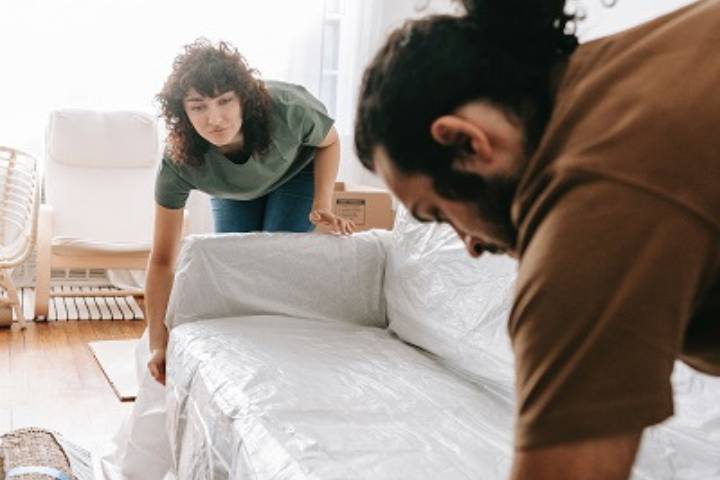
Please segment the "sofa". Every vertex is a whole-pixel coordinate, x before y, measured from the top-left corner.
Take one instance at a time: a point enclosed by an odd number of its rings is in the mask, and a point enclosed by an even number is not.
[[[487,255],[473,261],[448,226],[418,224],[401,208],[393,231],[372,231],[345,237],[310,234],[237,234],[190,237],[183,246],[166,319],[170,332],[166,390],[143,378],[144,389],[124,433],[136,452],[115,457],[125,464],[125,478],[160,478],[163,462],[167,463],[167,478],[256,480],[405,479],[507,479],[512,457],[513,391],[513,360],[505,325],[512,301],[516,262],[508,257]],[[679,364],[674,377],[677,416],[664,424],[647,430],[633,474],[633,479],[720,479],[720,382]]]

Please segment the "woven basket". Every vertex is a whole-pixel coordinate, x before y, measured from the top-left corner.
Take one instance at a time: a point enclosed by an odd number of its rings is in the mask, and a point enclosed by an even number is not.
[[[0,436],[0,458],[3,464],[1,470],[4,479],[11,472],[21,472],[26,468],[38,470],[37,472],[22,473],[11,476],[12,480],[46,480],[54,477],[46,473],[38,473],[43,469],[50,471],[61,472],[69,479],[76,479],[71,469],[70,462],[62,446],[54,434],[46,430],[35,428],[26,428],[13,431]]]

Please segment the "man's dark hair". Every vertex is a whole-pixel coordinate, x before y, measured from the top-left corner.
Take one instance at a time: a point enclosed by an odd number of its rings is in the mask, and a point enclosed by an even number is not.
[[[368,169],[373,170],[373,154],[376,147],[383,147],[397,169],[405,173],[424,173],[433,178],[438,193],[450,199],[470,199],[477,195],[477,181],[452,169],[452,160],[463,154],[462,147],[441,145],[431,137],[430,128],[434,120],[473,100],[482,100],[498,107],[511,119],[521,123],[530,147],[539,140],[552,110],[551,78],[553,69],[573,52],[578,43],[575,34],[567,31],[572,17],[564,13],[564,0],[463,0],[468,13],[461,17],[440,15],[409,21],[393,32],[364,73],[355,124],[355,145],[359,158]]]
[[[270,142],[270,117],[271,99],[264,84],[257,76],[257,72],[249,67],[246,61],[236,48],[224,41],[214,45],[204,38],[185,46],[183,52],[175,58],[172,72],[166,81],[162,90],[156,97],[161,107],[161,115],[165,120],[169,133],[167,141],[167,153],[174,162],[182,164],[201,165],[210,144],[196,132],[186,114],[183,101],[188,91],[193,88],[203,96],[213,97],[229,91],[234,91],[239,97],[242,107],[243,154],[247,156],[266,151]]]

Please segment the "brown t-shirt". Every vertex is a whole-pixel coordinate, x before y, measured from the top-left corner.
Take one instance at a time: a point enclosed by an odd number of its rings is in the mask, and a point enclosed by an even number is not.
[[[720,0],[708,0],[697,3],[633,29],[583,45],[573,55],[559,85],[554,112],[538,150],[523,177],[513,208],[513,218],[518,226],[520,266],[516,301],[508,324],[517,361],[518,420],[516,424],[516,448],[532,448],[643,429],[673,414],[670,376],[677,357],[707,373],[720,375]]]

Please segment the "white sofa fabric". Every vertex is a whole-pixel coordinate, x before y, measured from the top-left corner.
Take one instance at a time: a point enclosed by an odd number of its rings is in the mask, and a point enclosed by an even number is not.
[[[485,383],[491,381],[506,388],[513,373],[513,358],[506,325],[513,298],[513,288],[518,263],[509,256],[487,255],[475,260],[469,257],[453,229],[446,225],[418,223],[404,208],[398,210],[393,238],[389,245],[384,290],[388,313],[389,327],[404,341],[432,353],[446,366]]]
[[[406,245],[395,244],[390,232],[373,232],[342,239],[328,236],[263,234],[196,237],[185,244],[167,317],[172,330],[168,368],[168,427],[179,479],[219,478],[264,479],[501,478],[509,469],[512,408],[510,390],[477,385],[446,368],[433,355],[400,341],[395,331],[386,328],[385,300],[388,283],[397,285],[386,256],[402,257]],[[495,289],[475,288],[475,292],[494,304],[497,292],[511,288],[511,283],[497,281]],[[430,349],[433,343],[431,334],[417,342]],[[409,321],[395,302],[398,322]],[[409,306],[413,301],[398,292],[396,299]],[[454,328],[455,336],[472,328]],[[474,305],[482,304],[482,297],[475,296]],[[443,314],[458,315],[451,307]],[[414,274],[400,269],[398,275]]]
[[[172,329],[168,354],[168,388],[147,387],[138,398],[139,405],[126,428],[124,478],[162,478],[159,466],[165,457],[174,471],[166,478],[258,480],[401,479],[506,479],[512,455],[513,390],[512,359],[505,324],[511,302],[515,263],[506,257],[485,256],[478,260],[468,258],[448,227],[419,225],[401,210],[394,232],[370,232],[346,238],[289,234],[256,234],[193,238],[184,247],[167,320]],[[664,424],[647,430],[633,475],[633,479],[720,479],[720,381],[678,365],[674,378],[678,415]],[[144,476],[152,449],[158,449],[154,473]],[[155,444],[143,445],[143,439],[160,423],[167,428],[149,435]],[[167,447],[158,447],[160,435],[167,435]]]
[[[241,319],[216,319],[184,325],[173,331],[171,379],[168,407],[171,445],[178,465],[177,477],[184,479],[230,478],[235,479],[410,479],[499,478],[508,468],[510,413],[506,399],[461,379],[418,350],[401,343],[388,330],[334,321],[328,322],[279,316],[254,316]]]
[[[185,241],[176,270],[175,282],[169,303],[166,321],[170,329],[187,322],[215,318],[235,318],[253,315],[283,315],[292,317],[342,321],[360,325],[385,326],[385,305],[382,287],[388,238],[379,231],[345,238],[314,234],[277,234],[265,233],[192,236]]]

